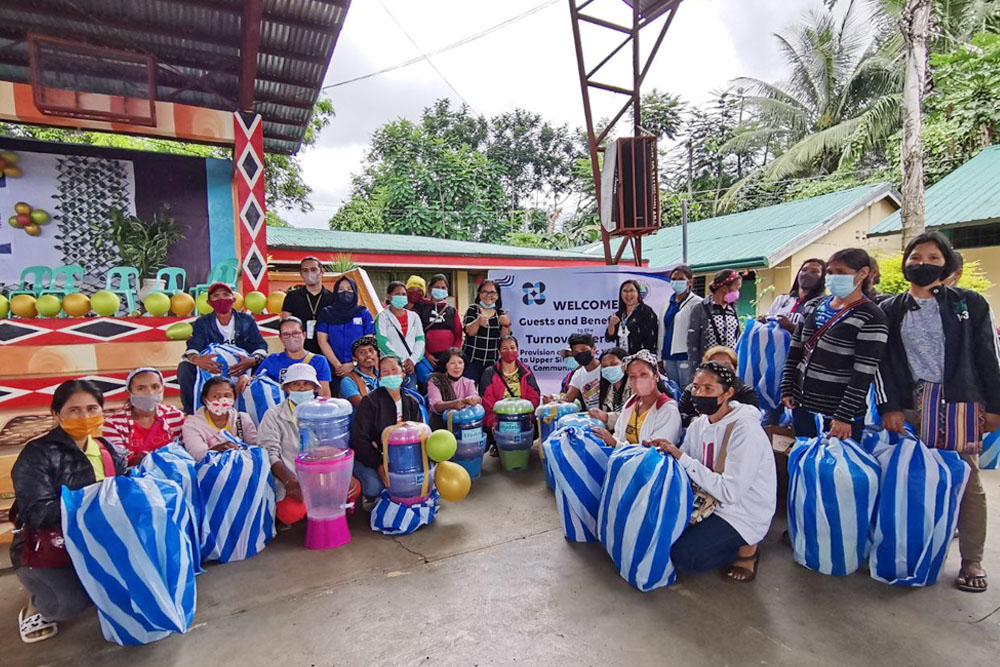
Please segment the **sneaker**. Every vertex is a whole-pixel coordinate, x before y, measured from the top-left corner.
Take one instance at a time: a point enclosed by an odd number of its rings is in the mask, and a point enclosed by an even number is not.
[[[283,522],[279,520],[276,520],[276,532],[284,532],[290,530],[292,526]]]
[[[361,508],[362,506],[363,511],[370,513],[374,507],[378,499],[376,496],[376,498],[362,497]]]

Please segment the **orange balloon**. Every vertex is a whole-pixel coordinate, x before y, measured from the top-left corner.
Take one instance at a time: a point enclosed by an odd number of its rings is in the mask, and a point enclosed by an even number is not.
[[[237,311],[242,311],[244,307],[244,298],[242,294],[238,292],[234,292],[234,296],[235,300],[233,308]]]
[[[10,178],[18,178],[22,176],[22,171],[20,168],[12,166],[8,166],[2,169],[4,175]]]
[[[68,316],[75,317],[82,317],[87,315],[91,309],[89,296],[79,293],[70,293],[64,298],[62,306],[64,311]]]
[[[35,223],[31,223],[24,226],[23,228],[26,233],[32,236],[39,236],[41,233],[41,227]]]
[[[170,297],[171,304],[170,309],[176,316],[183,317],[189,316],[195,310],[195,300],[190,294],[179,292]]]
[[[280,290],[271,293],[267,298],[266,305],[268,312],[272,314],[278,314],[282,311],[284,299],[285,299],[286,293]]]
[[[20,294],[13,297],[10,301],[9,309],[11,313],[19,317],[28,318],[33,318],[37,316],[37,311],[35,305],[35,297],[25,294]]]

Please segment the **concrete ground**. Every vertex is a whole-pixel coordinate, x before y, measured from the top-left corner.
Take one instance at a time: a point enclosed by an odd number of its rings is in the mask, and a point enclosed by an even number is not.
[[[997,574],[987,594],[962,594],[951,585],[959,562],[955,543],[940,583],[931,589],[898,589],[873,581],[864,570],[844,579],[820,575],[796,565],[780,539],[784,518],[777,519],[763,548],[760,577],[750,585],[729,584],[716,573],[682,578],[674,586],[643,594],[622,581],[600,545],[566,543],[537,461],[524,473],[502,473],[496,459],[487,459],[485,475],[464,502],[445,505],[433,526],[396,540],[372,533],[362,512],[352,517],[353,542],[329,553],[304,550],[301,527],[282,534],[263,553],[245,562],[211,566],[198,580],[198,610],[190,632],[148,646],[124,648],[103,641],[95,612],[61,626],[57,638],[25,646],[17,636],[16,617],[25,595],[9,569],[0,579],[0,664],[9,667],[53,665],[313,666],[340,665],[893,665],[996,665],[1000,647],[1000,539],[992,538],[985,563]],[[1000,508],[1000,472],[986,472],[991,507]],[[1000,509],[991,518],[991,535],[1000,536]]]

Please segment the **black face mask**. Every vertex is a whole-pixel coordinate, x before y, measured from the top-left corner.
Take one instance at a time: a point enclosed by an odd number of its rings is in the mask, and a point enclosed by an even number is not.
[[[574,358],[580,366],[586,366],[592,362],[594,358],[592,352],[588,351],[583,351],[573,355]]]
[[[355,293],[351,291],[342,291],[337,293],[337,298],[340,303],[345,304],[350,304],[354,302],[355,298]]]
[[[800,288],[810,291],[816,288],[820,283],[820,276],[813,273],[801,273],[798,277],[798,284]]]
[[[908,281],[922,287],[924,287],[942,278],[943,266],[930,264],[918,264],[904,266],[904,278]]]
[[[697,413],[703,415],[711,415],[716,413],[721,407],[718,396],[697,396],[692,398],[694,406]]]

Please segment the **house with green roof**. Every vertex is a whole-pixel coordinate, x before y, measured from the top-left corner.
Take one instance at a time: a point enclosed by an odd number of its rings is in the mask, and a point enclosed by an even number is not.
[[[766,312],[775,295],[789,290],[798,267],[809,257],[825,259],[838,249],[854,246],[864,247],[869,230],[900,207],[900,196],[890,183],[882,183],[858,187],[814,197],[698,221],[688,225],[688,261],[696,275],[696,289],[702,294],[713,273],[722,269],[735,269],[744,273],[744,283],[738,308],[744,314]],[[667,267],[683,263],[682,232],[680,226],[665,227],[642,241],[643,261],[652,267]],[[599,243],[578,249],[584,255],[603,258],[603,245]]]
[[[928,229],[935,229],[943,233],[961,253],[966,261],[978,261],[994,286],[985,295],[995,309],[1000,307],[1000,144],[983,150],[928,189],[925,194],[925,224]],[[900,212],[896,211],[879,222],[870,232],[870,246],[877,252],[896,253],[902,250],[902,224]]]

